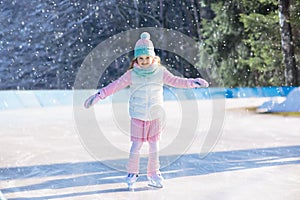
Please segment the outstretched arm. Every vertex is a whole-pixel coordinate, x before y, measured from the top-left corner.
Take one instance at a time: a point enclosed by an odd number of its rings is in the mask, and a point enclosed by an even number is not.
[[[165,68],[163,76],[163,80],[164,84],[166,84],[174,87],[181,88],[189,88],[204,87],[208,87],[209,85],[207,81],[203,79],[199,78],[183,78],[176,76],[175,76],[166,69]]]
[[[114,81],[105,87],[101,88],[97,93],[91,96],[85,101],[84,106],[85,108],[89,108],[91,106],[95,104],[101,99],[105,99],[106,97],[111,95],[126,87],[131,84],[131,75],[130,71],[127,71],[127,72],[120,77],[120,78],[115,81]]]

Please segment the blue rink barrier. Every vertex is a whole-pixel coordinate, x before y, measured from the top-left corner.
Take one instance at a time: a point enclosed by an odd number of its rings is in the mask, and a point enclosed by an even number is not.
[[[186,89],[181,89],[169,87],[164,87],[164,101],[181,100],[201,99],[222,98],[253,98],[267,97],[286,96],[294,87],[271,87],[239,88],[208,88]],[[0,110],[16,109],[27,108],[33,108],[57,106],[69,106],[73,104],[73,97],[74,91],[72,90],[15,90],[17,91],[12,90],[8,91],[0,91]],[[124,102],[128,101],[128,97],[130,93],[127,88],[119,92],[118,99],[116,98],[112,101],[117,102]],[[82,98],[85,99],[96,90],[82,90]],[[109,101],[113,98],[109,97],[103,101],[104,103]]]
[[[283,96],[287,96],[290,91],[296,87],[289,87],[285,86],[279,87],[271,86],[269,87],[256,87],[252,88],[248,87],[242,88],[225,88],[225,92],[226,98],[240,98],[259,97],[270,97]]]

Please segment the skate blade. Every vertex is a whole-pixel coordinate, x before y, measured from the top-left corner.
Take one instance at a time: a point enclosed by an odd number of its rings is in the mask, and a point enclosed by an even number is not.
[[[135,185],[133,184],[128,184],[128,190],[130,191],[134,191],[135,189]]]
[[[148,186],[159,189],[163,188],[163,185],[157,185],[149,183]]]

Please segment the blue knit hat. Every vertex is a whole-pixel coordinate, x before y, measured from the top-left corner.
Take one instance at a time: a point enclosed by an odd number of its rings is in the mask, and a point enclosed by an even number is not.
[[[150,34],[147,32],[143,32],[140,36],[140,38],[136,43],[134,50],[134,58],[136,58],[143,55],[151,56],[155,56],[154,47],[154,46],[151,40],[150,39]]]

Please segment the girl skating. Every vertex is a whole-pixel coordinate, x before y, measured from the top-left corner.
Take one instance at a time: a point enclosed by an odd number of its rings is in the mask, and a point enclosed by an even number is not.
[[[181,78],[173,75],[164,67],[160,63],[160,59],[155,54],[153,43],[150,39],[150,33],[144,32],[136,43],[134,50],[134,58],[128,71],[125,73],[118,79],[107,86],[102,88],[95,94],[91,96],[85,101],[84,106],[88,108],[96,103],[101,99],[105,98],[130,85],[131,93],[129,101],[129,114],[131,118],[131,128],[130,132],[132,145],[131,146],[127,168],[128,175],[126,177],[126,182],[129,188],[133,189],[134,185],[138,178],[139,171],[140,151],[144,142],[149,142],[149,153],[147,171],[147,176],[149,181],[149,185],[160,188],[163,187],[163,181],[164,179],[159,169],[159,142],[162,131],[163,101],[163,85],[165,84],[173,87],[182,88],[208,87],[209,84],[203,79],[199,78],[193,79]]]

